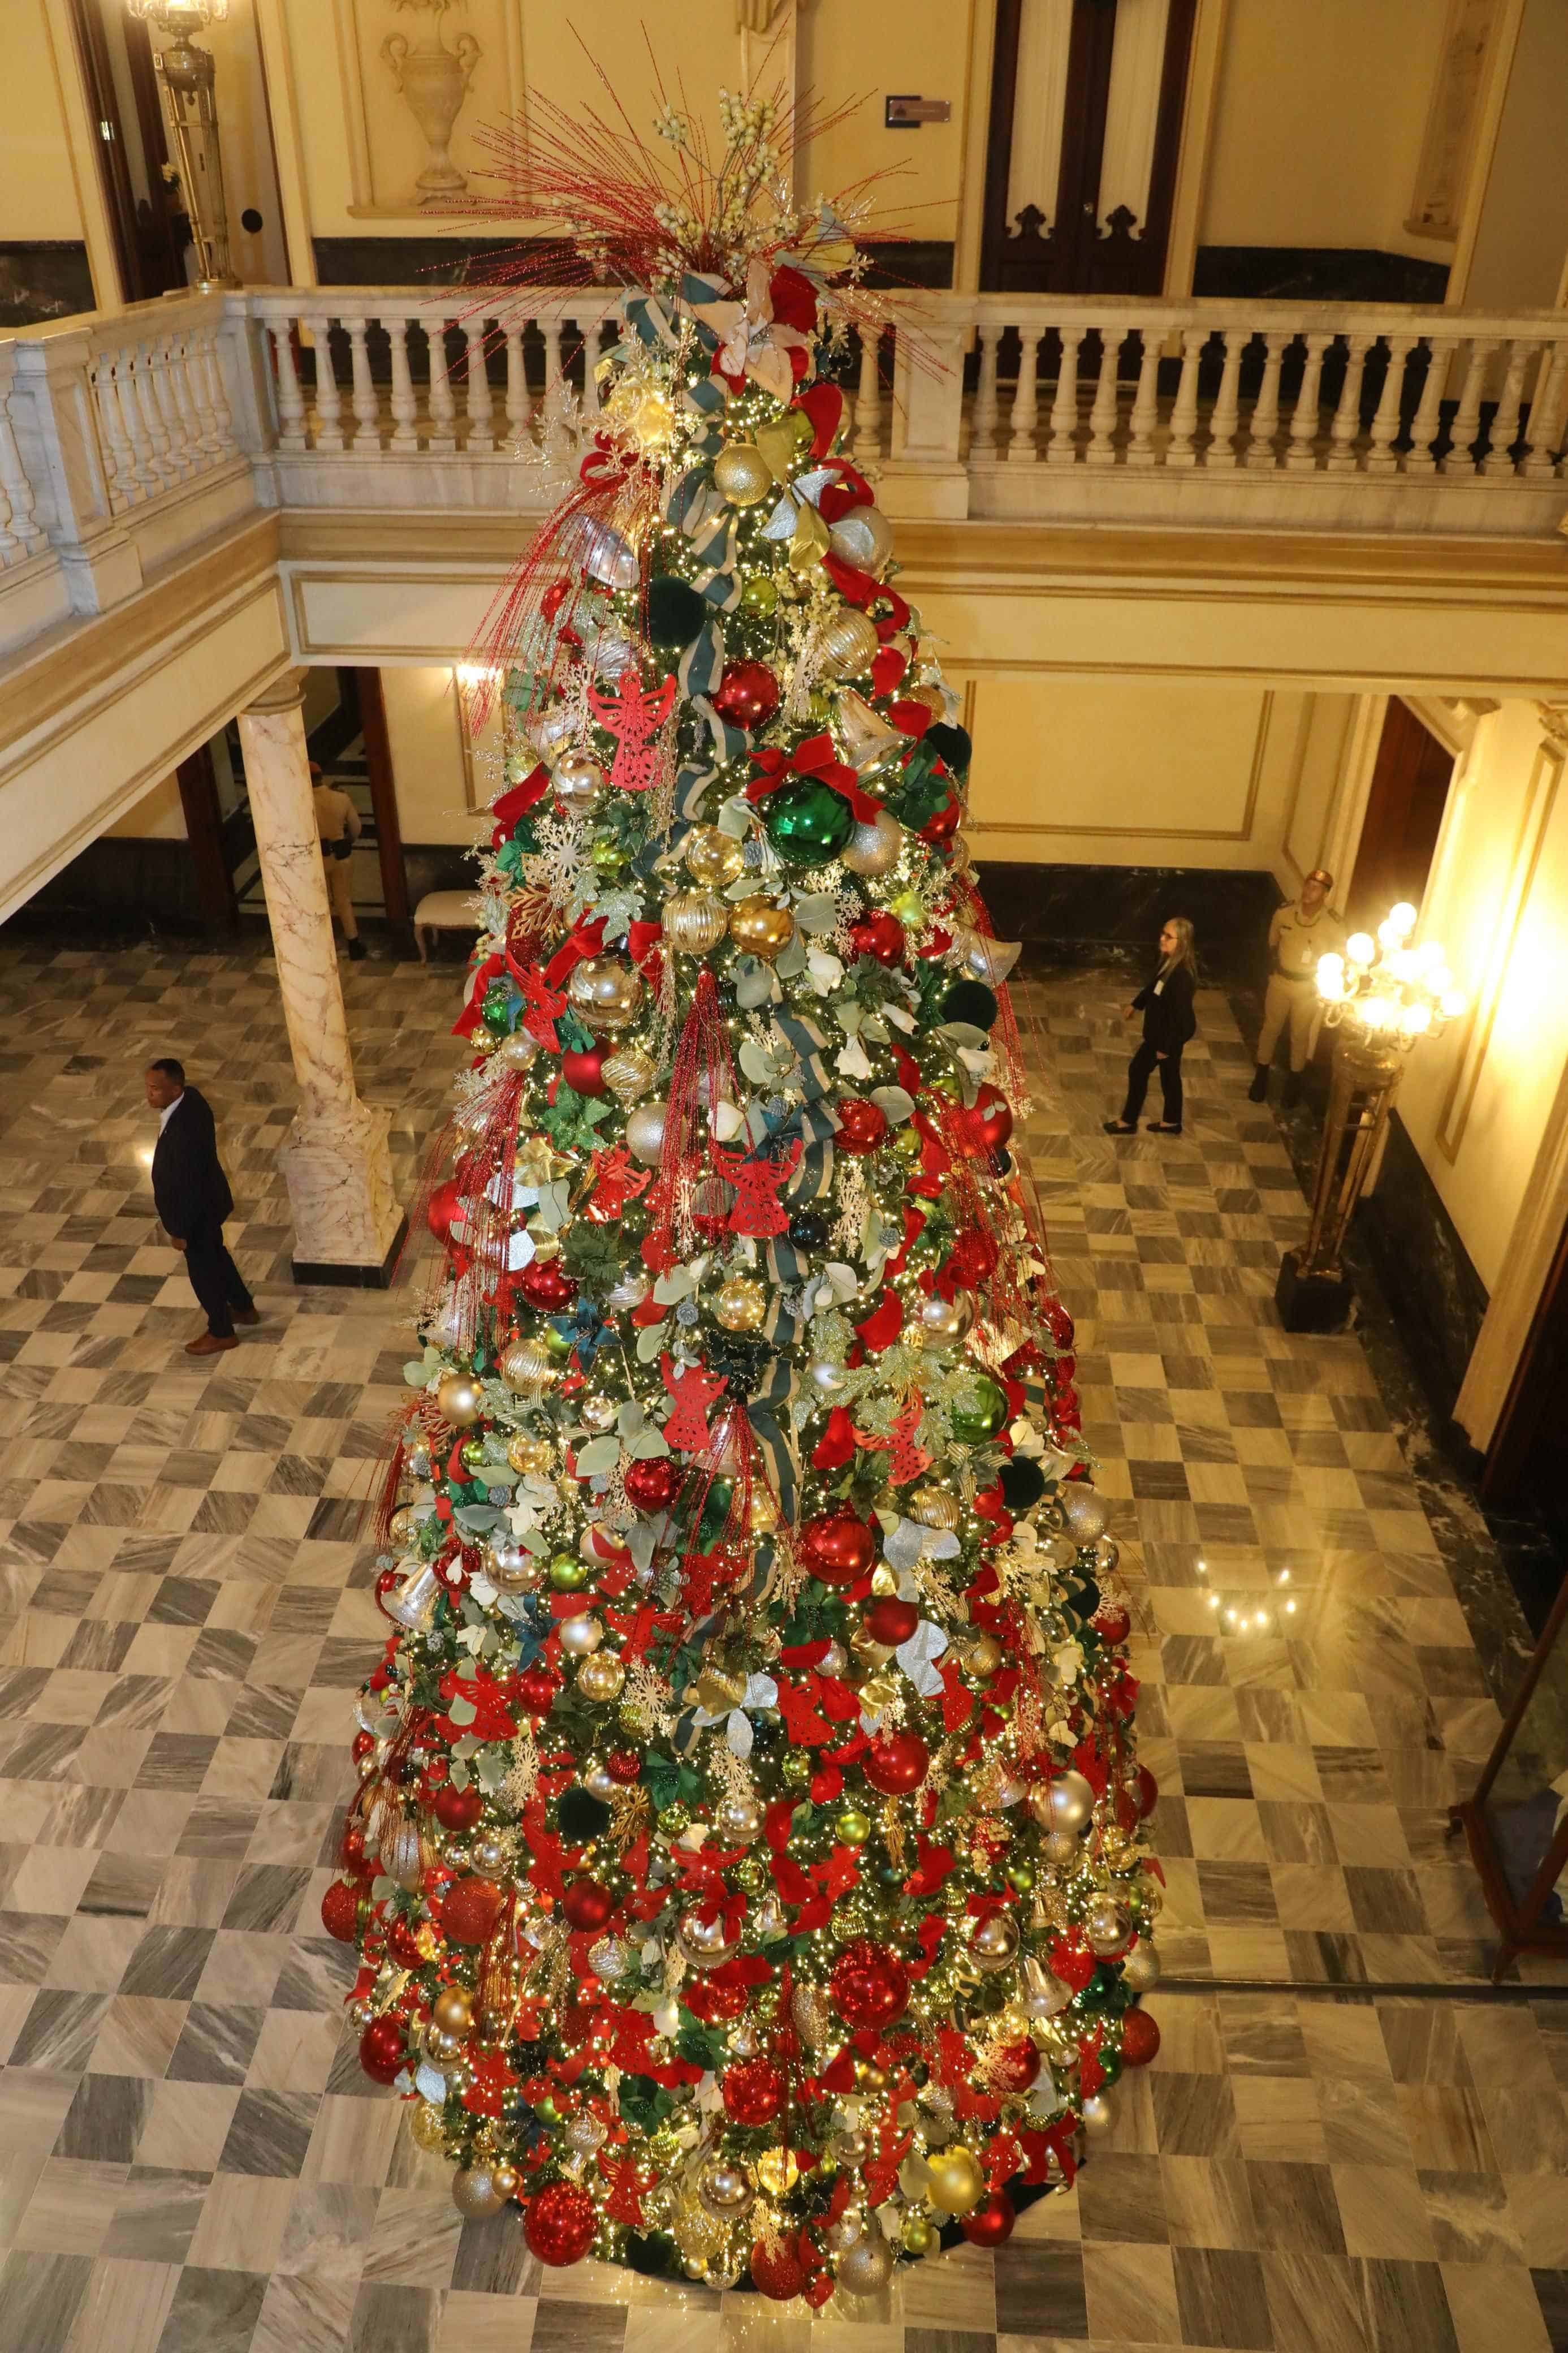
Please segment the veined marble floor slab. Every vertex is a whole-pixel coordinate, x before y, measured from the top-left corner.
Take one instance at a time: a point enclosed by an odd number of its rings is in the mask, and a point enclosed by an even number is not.
[[[1219,991],[1201,991],[1183,1139],[1106,1139],[1129,1047],[1113,973],[1026,979],[1017,991],[1039,1104],[1024,1127],[1078,1335],[1082,1409],[1139,1605],[1142,1750],[1165,1790],[1158,1824],[1168,1883],[1159,2062],[1118,2088],[1116,2120],[1073,2194],[1036,2206],[998,2256],[966,2250],[909,2273],[887,2303],[806,2322],[761,2305],[594,2269],[542,2276],[512,2225],[461,2223],[441,2166],[407,2142],[396,2103],[364,2081],[341,2017],[349,1957],[319,1929],[337,1811],[348,1792],[349,1699],[382,1640],[355,1522],[399,1386],[411,1296],[292,1289],[285,1197],[272,1160],[294,1092],[271,967],[259,956],[0,949],[0,2345],[26,2353],[1166,2353],[1218,2346],[1264,2353],[1524,2353],[1568,2347],[1568,2010],[1542,1969],[1501,2001],[1482,1998],[1489,1930],[1466,1862],[1443,1838],[1444,1807],[1469,1785],[1498,1725],[1497,1702],[1445,1557],[1357,1339],[1286,1336],[1270,1304],[1279,1249],[1301,1231],[1304,1204],[1271,1117],[1244,1100],[1250,1060]],[[151,1215],[142,1064],[172,1050],[215,1100],[241,1217],[228,1231],[265,1321],[231,1356],[193,1363],[180,1348],[200,1319]],[[404,1186],[446,1106],[458,972],[373,961],[344,971],[362,1091],[391,1107]]]

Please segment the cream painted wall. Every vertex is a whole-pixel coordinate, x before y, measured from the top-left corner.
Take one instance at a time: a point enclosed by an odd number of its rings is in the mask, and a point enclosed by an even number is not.
[[[1479,721],[1468,757],[1457,771],[1419,934],[1442,940],[1456,975],[1471,997],[1472,1013],[1431,1048],[1414,1055],[1400,1095],[1400,1113],[1483,1281],[1492,1288],[1502,1271],[1525,1187],[1568,1059],[1568,786],[1563,783],[1564,754],[1544,743],[1538,705],[1512,700]]]
[[[254,0],[232,0],[228,21],[212,26],[200,37],[216,58],[217,100],[234,271],[246,283],[290,283],[289,262],[268,108],[268,90],[263,69]],[[240,227],[241,213],[251,206],[262,215],[263,228],[255,235]]]
[[[1277,0],[1230,0],[1201,231],[1200,244],[1367,248],[1443,259],[1448,248],[1405,231],[1429,101],[1449,0],[1315,0],[1309,8]]]
[[[172,774],[154,785],[143,797],[104,828],[107,835],[136,839],[186,839],[187,831],[177,780]]]
[[[798,88],[832,101],[861,100],[844,122],[810,145],[802,159],[796,185],[802,197],[846,190],[871,173],[889,175],[869,192],[869,225],[918,240],[954,239],[967,130],[966,113],[973,15],[994,0],[864,0],[846,11],[835,0],[816,0],[799,16]],[[883,102],[889,91],[949,99],[952,121],[910,132],[886,129]]]
[[[1568,87],[1568,10],[1560,0],[1526,0],[1491,165],[1481,202],[1479,222],[1464,298],[1469,306],[1507,310],[1554,306],[1568,255],[1568,144],[1560,132],[1563,93]]]
[[[382,674],[389,741],[401,829],[405,843],[469,845],[484,828],[481,810],[494,792],[494,729],[466,755],[452,667],[437,668],[383,668]]]
[[[2,15],[5,100],[4,131],[0,134],[0,240],[81,240],[84,231],[72,168],[60,90],[41,0],[7,0]]]

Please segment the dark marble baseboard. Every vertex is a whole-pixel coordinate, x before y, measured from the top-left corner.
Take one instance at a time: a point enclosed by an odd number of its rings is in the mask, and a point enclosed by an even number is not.
[[[5,936],[46,935],[57,941],[73,932],[90,941],[120,944],[162,937],[193,938],[204,935],[194,856],[184,838],[134,838],[103,835],[87,846],[5,921]]]
[[[1109,955],[1145,959],[1152,953],[1162,924],[1171,915],[1184,915],[1194,923],[1202,971],[1211,980],[1245,974],[1260,964],[1268,922],[1282,895],[1270,872],[1256,870],[1095,865],[981,860],[976,865],[980,886],[999,936],[1024,940],[1034,953],[1056,963],[1104,962]]]
[[[1414,1339],[1435,1411],[1444,1422],[1450,1417],[1489,1303],[1489,1293],[1396,1109],[1392,1114],[1382,1171],[1375,1190],[1364,1199],[1359,1215],[1369,1253],[1376,1265],[1386,1295],[1406,1335]]]
[[[363,1266],[327,1262],[310,1262],[293,1258],[290,1262],[292,1280],[300,1286],[328,1286],[385,1290],[390,1287],[409,1231],[405,1212],[380,1266]]]
[[[1449,272],[1446,262],[1370,248],[1201,246],[1195,259],[1194,296],[1285,300],[1378,301],[1434,305],[1443,303]]]

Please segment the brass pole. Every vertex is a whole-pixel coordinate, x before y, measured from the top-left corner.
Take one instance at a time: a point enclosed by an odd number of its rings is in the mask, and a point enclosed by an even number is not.
[[[1330,1098],[1315,1177],[1311,1214],[1306,1240],[1294,1254],[1300,1277],[1337,1276],[1346,1230],[1370,1170],[1398,1087],[1403,1066],[1399,1054],[1342,1035],[1334,1042]],[[1352,1136],[1343,1177],[1338,1176],[1347,1133]],[[1359,1097],[1361,1108],[1352,1115]]]

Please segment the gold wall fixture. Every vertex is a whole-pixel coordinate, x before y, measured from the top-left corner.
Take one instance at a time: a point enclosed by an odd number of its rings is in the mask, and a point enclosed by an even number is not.
[[[196,285],[203,291],[238,284],[231,265],[218,123],[215,105],[216,65],[211,52],[195,42],[195,33],[228,17],[230,0],[126,0],[130,15],[156,27],[164,37],[156,56],[156,71],[163,93],[182,196],[190,225],[196,262]]]

